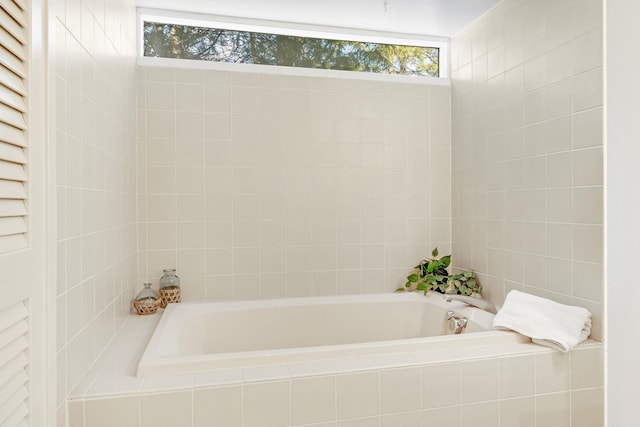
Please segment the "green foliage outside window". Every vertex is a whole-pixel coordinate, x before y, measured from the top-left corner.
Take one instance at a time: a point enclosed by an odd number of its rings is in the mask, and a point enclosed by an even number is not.
[[[144,56],[199,60],[221,62],[257,64],[366,72],[385,74],[426,76],[439,77],[439,49],[432,47],[422,47],[304,37],[170,24],[144,22]]]

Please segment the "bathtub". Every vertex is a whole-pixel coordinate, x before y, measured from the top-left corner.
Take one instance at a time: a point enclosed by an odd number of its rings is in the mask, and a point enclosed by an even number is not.
[[[433,292],[425,296],[421,293],[411,293],[295,298],[232,302],[203,302],[172,304],[165,310],[140,360],[137,371],[138,377],[162,374],[194,373],[213,369],[273,365],[351,357],[394,354],[456,349],[510,343],[520,339],[516,334],[502,331],[491,331],[493,315],[458,302],[446,302],[441,295]],[[468,319],[468,325],[462,335],[448,335],[447,314],[450,310]]]

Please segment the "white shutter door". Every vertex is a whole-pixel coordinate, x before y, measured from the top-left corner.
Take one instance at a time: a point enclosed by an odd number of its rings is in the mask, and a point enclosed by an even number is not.
[[[27,425],[28,409],[27,401],[29,396],[28,381],[28,338],[27,334],[29,329],[27,308],[24,303],[20,302],[0,311],[0,425],[5,427]]]
[[[27,178],[25,167],[27,160],[25,149],[27,145],[26,129],[27,123],[26,85],[27,31],[26,27],[27,15],[23,2],[18,0],[1,0],[0,5],[0,253],[20,249],[27,246],[26,234],[27,230],[26,216],[27,212],[26,205],[27,193],[25,185]]]
[[[12,254],[28,247],[27,232],[27,155],[27,115],[28,39],[28,16],[25,0],[0,0],[0,247],[1,267],[13,266],[22,270],[23,261]],[[30,325],[27,292],[20,299],[11,297],[12,292],[0,287],[5,292],[0,303],[0,427],[28,426],[30,418]],[[23,286],[28,289],[27,282],[19,275],[8,270],[15,286]]]

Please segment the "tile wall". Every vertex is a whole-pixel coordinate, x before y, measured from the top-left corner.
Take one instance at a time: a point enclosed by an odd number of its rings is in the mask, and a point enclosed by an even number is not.
[[[375,368],[376,358],[357,358],[320,362],[298,363],[282,366],[221,370],[187,376],[148,378],[134,378],[143,384],[141,392],[72,400],[70,404],[70,427],[213,427],[312,427],[411,427],[426,426],[449,427],[601,427],[603,423],[603,350],[601,344],[590,344],[565,354],[538,347],[534,353],[423,364],[405,354],[396,357],[404,366]],[[174,391],[160,390],[172,383]]]
[[[498,305],[510,289],[522,290],[566,303],[584,306],[594,313],[593,338],[602,340],[603,279],[603,17],[601,0],[505,0],[452,39],[452,146],[453,250],[455,266],[479,272],[487,294]]]
[[[167,67],[140,66],[137,73],[139,278],[157,283],[163,268],[176,267],[183,283],[185,299],[241,299],[388,292],[403,284],[408,270],[438,245],[443,253],[450,251],[450,91],[448,86],[198,70]]]
[[[137,284],[148,279],[157,282],[163,268],[176,267],[183,280],[185,298],[243,299],[390,291],[401,284],[409,268],[438,244],[443,253],[453,250],[455,266],[477,270],[490,298],[499,304],[509,289],[520,289],[589,308],[596,315],[594,338],[601,338],[602,286],[602,21],[601,0],[506,0],[452,40],[453,87],[149,67],[140,67],[134,80],[135,12],[132,1],[57,1],[55,52],[56,129],[58,196],[58,381],[59,425],[65,425],[67,396],[122,325]],[[541,356],[520,356],[363,372],[297,375],[278,381],[250,381],[184,391],[113,398],[111,409],[89,401],[71,404],[69,418],[94,426],[117,419],[120,425],[197,425],[209,423],[212,410],[230,426],[242,416],[244,425],[389,426],[405,425],[576,426],[601,426],[602,384],[600,348],[544,360]],[[434,401],[426,397],[450,387],[452,400]],[[223,409],[202,404],[213,396],[226,403]],[[350,402],[353,390],[372,396]],[[319,404],[305,407],[310,392]],[[446,371],[456,379],[433,380]],[[156,408],[174,408],[166,417]]]
[[[55,29],[55,38],[50,44],[55,65],[53,81],[57,106],[50,117],[56,129],[57,228],[57,380],[58,426],[65,426],[65,399],[125,322],[136,277],[135,113],[135,8],[132,0],[58,0],[52,7],[51,24]]]

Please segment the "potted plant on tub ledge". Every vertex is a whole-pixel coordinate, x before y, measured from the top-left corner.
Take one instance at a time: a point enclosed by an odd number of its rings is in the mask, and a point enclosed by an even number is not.
[[[414,269],[411,274],[407,276],[407,281],[404,287],[397,288],[396,292],[413,291],[423,291],[425,295],[431,290],[444,294],[455,294],[469,296],[480,297],[482,289],[473,271],[464,271],[450,275],[447,269],[450,265],[451,261],[451,254],[438,258],[439,253],[436,246],[431,253],[432,257],[423,259]]]

